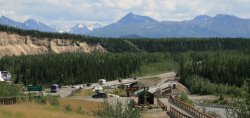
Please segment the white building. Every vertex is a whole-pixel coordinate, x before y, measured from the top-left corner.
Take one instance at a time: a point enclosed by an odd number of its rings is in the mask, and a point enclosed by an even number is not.
[[[100,86],[96,86],[93,90],[94,94],[104,93],[103,92],[103,88]]]
[[[4,81],[10,81],[11,79],[11,74],[9,72],[5,71],[0,71],[0,79],[1,77],[0,82],[3,78]]]
[[[99,82],[100,85],[104,85],[106,82],[106,80],[104,79],[100,79]]]

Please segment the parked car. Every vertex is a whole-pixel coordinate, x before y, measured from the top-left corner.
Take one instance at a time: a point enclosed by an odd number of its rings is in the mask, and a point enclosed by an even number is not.
[[[58,84],[52,84],[51,87],[51,92],[55,92],[55,93],[59,91],[60,87]]]
[[[100,93],[93,95],[92,98],[107,98],[107,94],[105,93]]]
[[[100,85],[104,85],[106,83],[106,79],[100,79],[99,82]]]
[[[89,87],[93,85],[91,83],[87,83],[86,86]]]

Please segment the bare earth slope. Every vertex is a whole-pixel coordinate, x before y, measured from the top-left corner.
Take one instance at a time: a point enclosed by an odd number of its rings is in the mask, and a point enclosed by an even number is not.
[[[102,52],[106,52],[106,50],[99,44],[88,44],[85,42],[68,40],[60,39],[52,39],[44,38],[38,39],[35,37],[25,36],[21,36],[21,35],[4,32],[0,32],[0,57],[2,57],[6,55],[16,55],[14,56],[23,55],[42,54],[48,53],[51,52],[56,53],[75,52],[89,53],[97,51]]]

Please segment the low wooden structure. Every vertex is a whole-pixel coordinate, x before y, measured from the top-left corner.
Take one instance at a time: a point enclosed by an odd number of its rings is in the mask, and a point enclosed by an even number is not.
[[[142,91],[136,95],[138,95],[138,105],[147,104],[145,103],[152,104],[154,104],[154,94],[149,92],[146,92],[145,90],[143,91]],[[146,99],[146,102],[145,101]]]
[[[178,118],[193,118],[191,117],[190,117],[182,113],[170,106],[170,112],[168,113],[171,117]]]
[[[214,117],[204,113],[200,111],[185,103],[177,99],[172,97],[173,96],[170,96],[169,101],[170,102],[175,105],[184,110],[191,115],[198,118],[214,118]]]
[[[18,102],[27,101],[31,99],[38,99],[41,97],[39,96],[31,96],[33,97],[25,96],[18,96],[16,97],[8,97],[0,98],[0,105],[10,105],[18,103]]]

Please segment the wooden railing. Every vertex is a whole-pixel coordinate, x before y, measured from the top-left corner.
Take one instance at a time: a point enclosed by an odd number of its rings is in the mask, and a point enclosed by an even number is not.
[[[200,112],[200,111],[185,103],[179,100],[174,98],[171,96],[170,97],[169,102],[173,103],[174,104],[180,108],[184,110],[190,114],[191,115],[198,118],[213,118],[215,117],[206,114],[202,112]]]
[[[7,105],[16,104],[17,100],[16,97],[8,97],[6,98],[0,98],[0,105]]]
[[[182,113],[170,106],[170,115],[175,118],[193,118],[191,117],[190,117]]]
[[[0,105],[10,105],[18,103],[16,102],[26,101],[37,98],[39,98],[39,96],[30,96],[32,97],[26,96],[20,96],[16,97],[8,97],[0,98]]]

